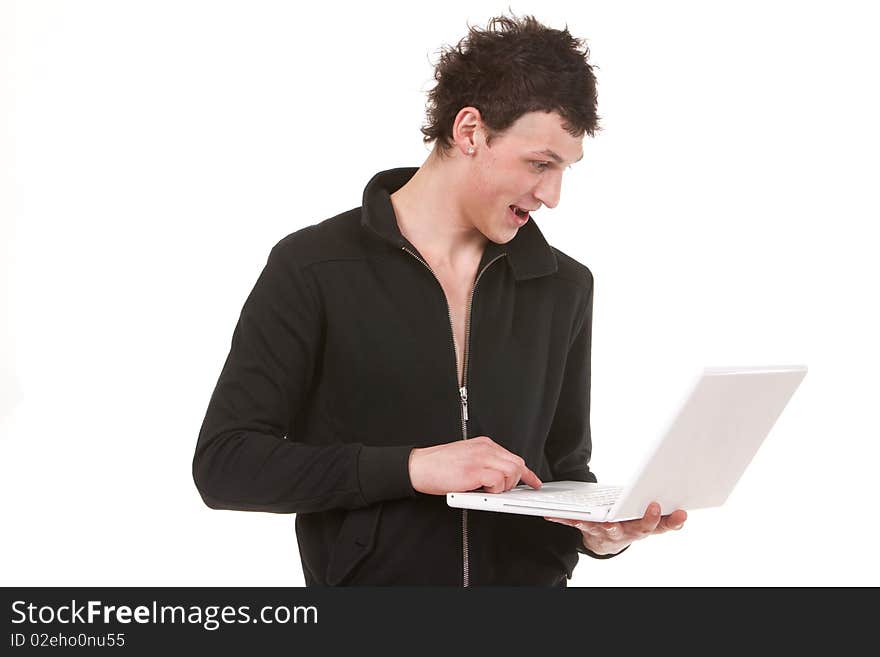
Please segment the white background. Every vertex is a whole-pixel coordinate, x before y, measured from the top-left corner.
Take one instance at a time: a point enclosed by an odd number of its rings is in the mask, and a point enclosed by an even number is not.
[[[597,74],[603,131],[584,141],[585,158],[566,174],[560,206],[535,215],[548,241],[590,267],[595,277],[592,398],[593,468],[603,483],[623,481],[668,420],[688,383],[703,365],[807,364],[810,371],[725,506],[692,512],[684,530],[639,542],[622,557],[605,562],[582,557],[570,585],[880,585],[877,565],[878,365],[878,140],[877,42],[868,3],[494,2],[394,3],[150,2],[2,2],[0,20],[2,118],[2,335],[0,341],[0,582],[7,585],[302,585],[293,516],[209,510],[197,495],[190,469],[196,438],[244,301],[275,242],[290,232],[360,205],[363,185],[379,169],[421,165],[428,153],[419,133],[438,48],[509,8],[586,39]]]

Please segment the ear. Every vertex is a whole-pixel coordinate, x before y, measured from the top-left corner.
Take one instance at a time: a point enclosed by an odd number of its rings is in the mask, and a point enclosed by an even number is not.
[[[476,107],[469,106],[461,109],[456,116],[452,129],[452,139],[456,149],[463,155],[468,155],[468,149],[471,148],[475,151],[479,150],[481,145],[478,141],[479,137],[479,130],[482,126],[482,121],[480,112]]]

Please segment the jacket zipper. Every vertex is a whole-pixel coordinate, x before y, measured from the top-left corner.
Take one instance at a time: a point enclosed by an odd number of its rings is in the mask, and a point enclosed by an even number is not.
[[[461,401],[462,433],[462,439],[467,440],[467,374],[469,343],[470,320],[473,300],[476,288],[482,274],[496,261],[507,254],[501,253],[484,266],[477,276],[469,296],[467,313],[466,314],[464,356],[462,378],[462,386],[458,388],[457,367],[457,348],[455,343],[454,326],[452,321],[451,310],[440,281],[432,269],[424,260],[403,245],[402,249],[414,257],[430,271],[440,285],[446,302],[453,347],[455,379]],[[462,509],[463,580],[463,587],[469,587],[468,542],[467,509]]]

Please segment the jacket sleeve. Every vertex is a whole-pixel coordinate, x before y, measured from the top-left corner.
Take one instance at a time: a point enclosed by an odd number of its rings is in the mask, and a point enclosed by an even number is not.
[[[576,327],[567,357],[562,387],[554,418],[545,448],[545,452],[555,481],[574,481],[597,482],[596,475],[589,469],[592,447],[590,421],[591,353],[593,297],[593,277],[589,273],[587,290],[580,322]],[[599,555],[587,549],[582,542],[577,541],[577,551],[595,558],[604,559],[616,556],[626,550],[610,555]],[[578,528],[571,528],[579,533]]]
[[[284,250],[284,240],[274,246],[256,283],[245,302],[231,340],[231,347],[210,400],[199,435],[192,465],[193,480],[205,504],[210,508],[281,513],[317,512],[334,508],[357,508],[383,500],[417,495],[409,479],[408,458],[414,446],[369,446],[357,443],[319,445],[305,444],[298,435],[289,435],[294,415],[307,403],[322,345],[323,329],[322,307],[315,284]]]

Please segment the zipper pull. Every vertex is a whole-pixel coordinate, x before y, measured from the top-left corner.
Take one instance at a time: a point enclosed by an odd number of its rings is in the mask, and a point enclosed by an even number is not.
[[[467,390],[464,386],[460,388],[461,401],[463,408],[463,416],[465,421],[469,420],[468,419],[467,408]]]

